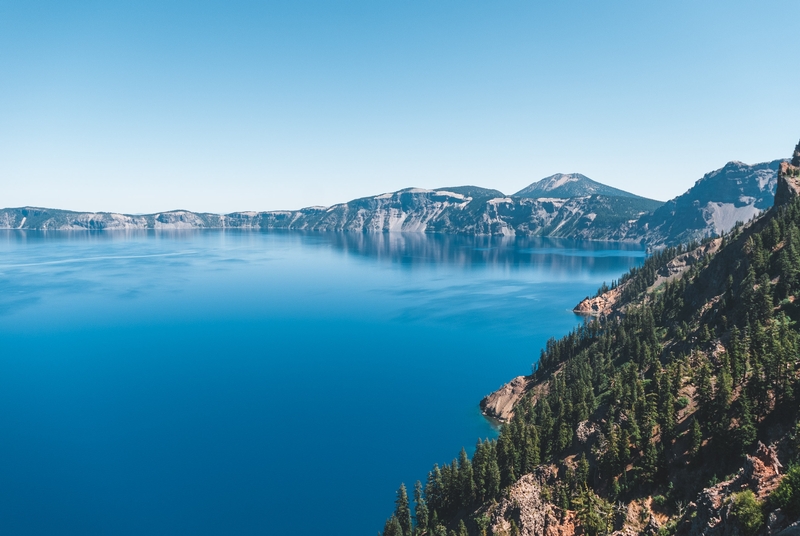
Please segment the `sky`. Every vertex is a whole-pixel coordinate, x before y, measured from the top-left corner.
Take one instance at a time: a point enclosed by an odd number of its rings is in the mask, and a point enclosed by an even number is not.
[[[755,163],[789,156],[800,136],[800,76],[797,37],[800,1],[524,1],[235,1],[41,2],[0,0],[0,207],[39,206],[80,210],[146,213],[175,209],[216,212],[285,209],[331,204],[412,186],[427,188],[472,184],[512,193],[552,173],[580,172],[599,182],[664,201],[685,192],[700,176],[733,160]]]

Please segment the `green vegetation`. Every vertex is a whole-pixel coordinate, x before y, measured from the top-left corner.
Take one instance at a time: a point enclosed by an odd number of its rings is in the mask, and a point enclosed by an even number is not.
[[[418,519],[415,534],[445,534],[445,529],[477,535],[485,531],[472,515],[482,506],[500,500],[517,479],[543,463],[555,464],[559,470],[557,484],[546,492],[556,506],[574,511],[589,534],[604,534],[611,521],[611,504],[660,495],[659,504],[685,504],[718,475],[734,474],[768,423],[788,429],[797,421],[798,393],[799,310],[793,298],[800,295],[800,198],[745,227],[740,226],[722,239],[718,254],[703,253],[715,248],[679,247],[658,252],[611,287],[620,287],[626,314],[587,323],[561,339],[548,341],[532,376],[536,386],[516,407],[514,417],[502,427],[497,440],[479,441],[471,460],[464,451],[451,463],[431,470],[424,488],[427,527]],[[764,523],[760,505],[749,491],[734,496],[731,512],[744,533],[752,534]],[[800,515],[800,469],[793,468],[770,499],[791,515]],[[657,292],[647,293],[668,262],[691,251],[684,274],[661,285]],[[384,534],[409,534],[398,491],[398,507]],[[576,440],[576,429],[588,421],[599,428],[596,439],[583,443]],[[395,518],[403,533],[395,532]]]
[[[770,497],[770,501],[777,507],[781,508],[789,518],[800,516],[800,466],[795,465],[790,468],[778,487],[773,492]]]
[[[761,505],[751,490],[747,490],[734,495],[731,510],[731,515],[733,519],[740,527],[743,536],[755,536],[763,525],[764,519]]]

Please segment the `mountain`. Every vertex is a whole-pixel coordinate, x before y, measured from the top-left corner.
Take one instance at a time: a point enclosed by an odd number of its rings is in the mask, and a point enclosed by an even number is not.
[[[563,174],[559,173],[545,178],[530,185],[514,194],[515,197],[540,198],[565,198],[582,197],[594,195],[600,195],[614,197],[624,197],[639,198],[640,196],[596,182],[579,173],[569,174]]]
[[[733,161],[721,169],[707,174],[684,194],[666,203],[651,200],[599,184],[581,175],[556,175],[535,183],[514,196],[505,196],[501,191],[472,186],[456,186],[432,190],[413,188],[358,199],[328,207],[312,207],[291,211],[241,212],[226,214],[197,213],[181,210],[145,215],[130,215],[111,213],[85,213],[34,207],[0,209],[0,228],[42,230],[180,229],[205,228],[286,229],[317,231],[450,233],[454,234],[547,236],[578,239],[638,242],[654,248],[674,245],[729,231],[737,221],[746,221],[772,204],[781,160],[753,165]],[[608,191],[625,195],[607,195]]]
[[[476,199],[487,198],[501,198],[506,196],[498,190],[485,188],[474,186],[456,186],[454,187],[448,187],[438,188],[437,191],[445,191],[459,194]]]
[[[793,159],[779,163],[773,206],[750,222],[737,224],[726,236],[657,251],[641,265],[581,303],[578,309],[597,315],[563,338],[548,341],[530,375],[517,378],[481,402],[483,411],[504,421],[496,440],[479,441],[471,457],[464,450],[450,464],[434,465],[425,484],[416,484],[414,536],[577,534],[725,536],[730,535],[792,536],[800,529],[800,148]],[[383,536],[409,535],[412,521],[404,486],[398,491],[395,511],[384,527]],[[720,172],[732,181],[732,172]]]
[[[240,212],[223,215],[177,211],[146,215],[128,215],[109,213],[83,213],[52,209],[29,207],[0,210],[0,228],[11,229],[64,230],[164,229],[219,228],[266,229],[290,229],[316,231],[455,233],[479,235],[516,235],[565,237],[594,240],[622,240],[640,218],[656,209],[661,203],[642,198],[594,196],[568,199],[538,199],[496,196],[496,191],[465,187],[437,190],[409,189],[359,199],[329,207],[312,207],[294,211]],[[452,190],[463,191],[473,195],[462,194]]]
[[[776,188],[778,171],[783,160],[776,160],[769,162],[750,165],[739,162],[730,162],[720,169],[706,174],[685,193],[669,201],[650,214],[642,217],[636,230],[630,235],[631,239],[639,239],[652,246],[671,245],[701,239],[711,235],[717,235],[732,229],[736,222],[745,222],[772,206]]]

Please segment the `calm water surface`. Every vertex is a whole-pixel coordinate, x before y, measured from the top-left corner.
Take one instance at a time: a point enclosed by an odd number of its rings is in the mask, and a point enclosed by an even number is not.
[[[393,508],[394,492],[402,481],[423,480],[433,462],[445,462],[494,432],[477,410],[480,398],[514,376],[528,373],[547,337],[565,334],[581,321],[569,311],[577,301],[644,260],[644,251],[631,246],[544,240],[389,235],[214,232],[173,233],[1,233],[0,244],[0,533],[17,535],[258,535],[375,535]]]

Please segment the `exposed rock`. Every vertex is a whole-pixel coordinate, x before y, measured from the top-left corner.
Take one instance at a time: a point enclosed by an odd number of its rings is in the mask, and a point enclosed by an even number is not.
[[[650,536],[658,536],[661,525],[655,517],[655,516],[651,514],[648,523],[645,527],[643,533]]]
[[[753,456],[747,456],[744,466],[734,478],[703,490],[690,513],[694,511],[695,515],[690,525],[683,525],[681,533],[687,533],[692,536],[698,535],[709,536],[734,536],[734,523],[729,522],[731,507],[730,499],[733,494],[747,489],[751,490],[759,500],[764,500],[779,484],[781,477],[781,467],[775,447],[768,447],[759,442],[757,450]]]
[[[796,149],[795,154],[791,164],[787,162],[782,162],[779,169],[778,180],[774,204],[778,206],[789,202],[800,194],[800,163],[794,165],[794,162],[800,160],[800,156],[797,155],[798,150]]]
[[[707,256],[715,254],[721,246],[722,240],[718,238],[707,242],[693,250],[679,255],[660,269],[654,282],[648,290],[650,292],[666,282],[670,282],[678,278],[692,266]],[[615,288],[594,297],[588,297],[581,301],[573,310],[576,314],[604,317],[609,316],[615,313],[623,291],[628,283],[626,282]]]
[[[800,520],[785,529],[777,533],[777,536],[800,536]]]
[[[621,287],[617,287],[599,295],[591,298],[588,297],[581,301],[573,310],[575,313],[588,316],[607,316],[613,313],[614,307],[621,295]]]
[[[775,196],[778,172],[782,160],[775,161],[751,165],[740,162],[730,162],[720,169],[707,174],[685,193],[669,201],[649,215],[643,216],[637,223],[637,229],[628,233],[627,238],[633,238],[634,233],[651,247],[683,243],[730,231],[737,221],[747,222],[759,213],[772,207]]]
[[[520,536],[569,536],[579,533],[578,524],[572,512],[562,510],[543,498],[542,493],[543,486],[547,483],[554,481],[558,471],[552,466],[539,466],[535,472],[522,477],[511,487],[507,496],[494,506],[490,507],[487,513],[490,518],[491,534],[509,533],[511,527],[510,523],[512,518],[520,530]]]
[[[732,162],[700,179],[688,192],[666,203],[647,199],[597,183],[579,174],[553,176],[538,182],[512,196],[504,196],[500,191],[471,186],[454,187],[432,190],[412,188],[354,200],[328,207],[309,207],[298,210],[217,214],[176,211],[145,215],[130,215],[110,213],[86,213],[31,207],[0,209],[0,228],[38,230],[186,229],[203,228],[276,229],[391,233],[408,232],[508,236],[544,236],[588,240],[638,242],[653,247],[682,243],[730,230],[738,220],[745,221],[773,205],[780,161],[753,165]],[[587,315],[594,309],[601,310],[606,306],[598,303],[588,305]]]
[[[766,524],[769,534],[776,534],[780,532],[782,527],[784,527],[786,523],[786,519],[781,509],[779,508],[769,513]]]
[[[505,422],[509,420],[513,417],[514,407],[525,394],[530,387],[532,378],[524,376],[519,376],[503,386],[498,390],[483,398],[480,403],[480,407],[484,415]]]
[[[625,236],[639,218],[660,206],[660,202],[637,197],[615,197],[596,195],[563,199],[538,199],[496,196],[500,192],[474,187],[458,187],[449,189],[431,190],[412,188],[360,199],[328,207],[310,207],[293,211],[237,212],[223,215],[177,211],[145,215],[129,215],[109,213],[85,213],[31,207],[0,209],[0,228],[38,230],[183,229],[200,228],[287,229],[313,231],[340,231],[386,233],[404,232],[515,236],[545,236],[592,240],[628,240]]]
[[[579,423],[575,432],[578,443],[582,445],[595,441],[600,436],[600,426],[597,424],[587,420]]]

